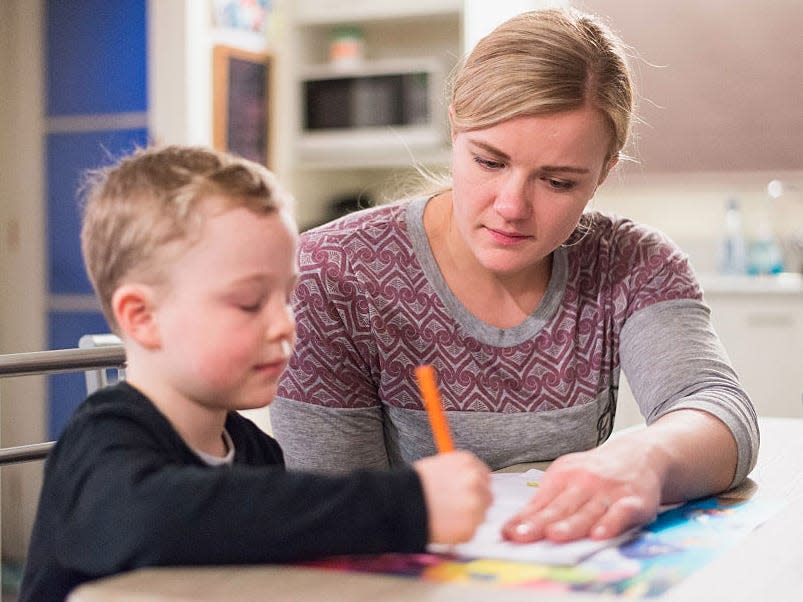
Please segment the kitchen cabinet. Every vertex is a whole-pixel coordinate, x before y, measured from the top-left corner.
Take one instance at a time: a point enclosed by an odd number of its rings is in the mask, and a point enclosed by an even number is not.
[[[753,401],[760,416],[803,417],[803,278],[798,274],[787,273],[779,276],[761,277],[735,276],[702,276],[701,281],[704,291],[704,300],[712,310],[712,323],[724,346],[741,382]],[[620,387],[615,428],[622,428],[643,422],[627,382],[623,376]]]
[[[764,416],[803,417],[803,293],[765,292],[745,291],[741,292],[711,291],[706,294],[706,300],[712,310],[712,321],[745,388],[751,396],[759,414]]]

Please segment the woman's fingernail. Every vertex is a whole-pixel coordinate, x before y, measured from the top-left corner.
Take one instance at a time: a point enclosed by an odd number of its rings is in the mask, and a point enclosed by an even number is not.
[[[607,535],[607,531],[605,527],[601,525],[599,525],[592,530],[592,537],[599,538],[603,538]]]
[[[568,523],[564,521],[562,521],[555,523],[552,527],[552,529],[559,532],[564,533],[568,532],[569,528],[569,527]]]
[[[531,534],[533,531],[533,527],[530,523],[524,522],[519,522],[513,529],[516,535],[525,536]]]

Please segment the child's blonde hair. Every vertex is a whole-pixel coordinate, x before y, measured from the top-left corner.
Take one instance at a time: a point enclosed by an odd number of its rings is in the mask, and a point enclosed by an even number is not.
[[[81,241],[83,257],[86,269],[111,329],[120,334],[111,306],[113,294],[126,278],[133,276],[149,282],[158,283],[163,275],[165,247],[186,241],[188,245],[201,220],[197,207],[204,201],[213,197],[229,208],[243,207],[261,215],[292,208],[292,199],[268,169],[253,162],[207,148],[182,146],[142,148],[111,166],[90,172],[87,177]]]

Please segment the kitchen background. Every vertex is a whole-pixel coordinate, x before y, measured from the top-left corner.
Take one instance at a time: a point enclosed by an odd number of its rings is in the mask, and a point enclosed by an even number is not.
[[[383,202],[407,188],[416,173],[411,164],[435,171],[447,169],[448,143],[441,92],[448,70],[483,33],[511,14],[536,6],[570,4],[602,14],[631,46],[641,101],[628,163],[621,164],[596,196],[594,206],[661,227],[686,250],[699,274],[719,334],[761,414],[803,417],[803,250],[803,11],[799,0],[626,1],[450,0],[223,0],[0,0],[0,354],[76,346],[80,335],[106,331],[80,264],[76,188],[80,172],[147,141],[235,145],[236,115],[227,118],[224,104],[238,99],[225,91],[216,57],[230,57],[229,67],[256,65],[267,96],[253,119],[265,125],[264,136],[239,141],[258,150],[296,196],[298,221],[305,228],[359,204]],[[53,439],[83,391],[80,376],[0,379],[0,443],[5,447]],[[1,469],[4,600],[11,598],[19,564],[24,558],[41,476],[41,461]],[[328,93],[357,107],[334,129],[304,109],[331,97]],[[640,420],[625,383],[616,425],[622,427]],[[409,89],[410,114],[391,116]],[[263,411],[254,417],[269,429],[269,416]]]

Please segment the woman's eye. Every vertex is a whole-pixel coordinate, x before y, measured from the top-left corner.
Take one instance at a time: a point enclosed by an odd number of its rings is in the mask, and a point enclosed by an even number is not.
[[[475,162],[482,167],[488,169],[499,169],[505,166],[500,162],[488,159],[483,158],[475,155],[474,160]]]
[[[574,187],[575,183],[571,181],[560,180],[551,178],[546,179],[546,181],[551,188],[558,191],[563,191],[572,189]]]

